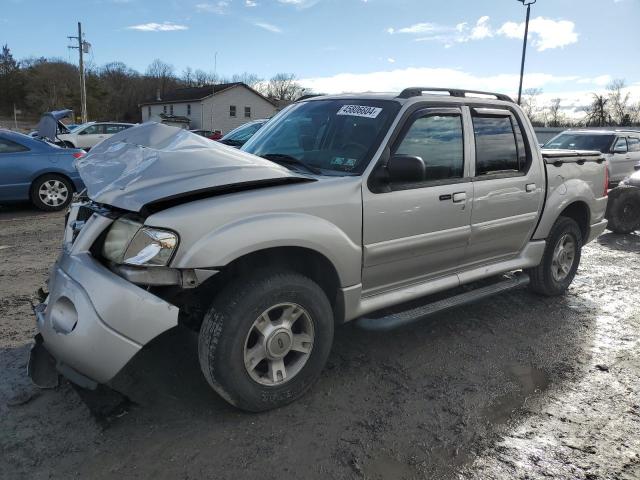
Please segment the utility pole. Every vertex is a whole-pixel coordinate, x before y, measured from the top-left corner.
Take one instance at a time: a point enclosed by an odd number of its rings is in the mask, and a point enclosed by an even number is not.
[[[215,133],[214,126],[214,118],[215,96],[215,87],[217,79],[217,56],[218,52],[216,51],[214,54],[214,71],[212,85],[212,96],[211,119],[211,131]]]
[[[523,81],[524,70],[526,54],[530,16],[531,5],[535,3],[538,0],[517,0],[527,7],[526,15],[525,28],[522,56],[520,74],[520,79],[518,95],[518,105],[521,105],[521,101]]]
[[[86,97],[86,86],[83,54],[88,52],[90,47],[90,43],[83,41],[81,22],[78,22],[78,36],[68,36],[67,38],[71,40],[77,40],[78,44],[77,46],[70,46],[67,48],[78,49],[79,53],[80,90],[81,112],[81,123],[86,123],[88,120],[87,116]]]

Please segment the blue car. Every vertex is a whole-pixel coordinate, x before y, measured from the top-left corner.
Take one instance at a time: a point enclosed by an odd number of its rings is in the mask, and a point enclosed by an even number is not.
[[[31,201],[37,208],[47,211],[62,210],[71,202],[73,192],[82,190],[84,186],[74,165],[75,160],[85,155],[82,149],[62,148],[40,139],[18,133],[0,129],[0,204],[27,201]]]

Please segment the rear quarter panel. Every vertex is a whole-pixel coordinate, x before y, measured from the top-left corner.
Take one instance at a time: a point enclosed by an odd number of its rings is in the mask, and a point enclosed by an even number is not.
[[[603,219],[606,210],[607,198],[604,194],[605,170],[606,164],[588,161],[583,164],[572,162],[563,163],[557,166],[546,162],[547,184],[547,195],[544,208],[540,222],[534,234],[533,239],[543,239],[547,237],[553,225],[562,212],[569,206],[576,202],[582,202],[588,207],[590,215],[589,225],[593,225]]]

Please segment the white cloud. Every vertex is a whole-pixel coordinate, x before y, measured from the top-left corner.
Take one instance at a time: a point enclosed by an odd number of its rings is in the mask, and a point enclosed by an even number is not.
[[[561,48],[574,43],[578,42],[578,35],[575,29],[575,23],[567,20],[554,20],[541,17],[536,17],[530,21],[529,32],[533,39],[532,44],[536,47],[538,51],[543,51],[548,49]],[[524,35],[525,26],[524,22],[520,23],[512,22],[505,22],[497,33],[508,38],[522,39]]]
[[[519,77],[517,73],[480,76],[457,69],[443,68],[410,68],[364,73],[342,73],[332,76],[301,79],[301,84],[315,92],[333,94],[349,92],[398,92],[405,88],[413,86],[423,86],[473,89],[506,93],[516,99]],[[608,75],[585,78],[577,76],[560,76],[544,73],[531,73],[525,75],[524,82],[525,88],[542,88],[545,92],[538,97],[539,106],[549,105],[554,98],[562,98],[562,106],[564,113],[573,118],[582,117],[584,108],[592,101],[592,93],[606,93],[605,87],[612,78]],[[640,102],[640,82],[630,85],[626,90],[631,93],[631,102]],[[575,85],[581,85],[576,90]]]
[[[150,23],[140,24],[127,27],[128,29],[142,31],[155,31],[153,32],[162,31],[174,31],[187,30],[188,28],[187,26],[173,23],[171,22],[165,22],[161,23],[151,22]]]
[[[394,58],[390,57],[388,57],[387,60],[389,63],[394,63],[397,61]]]
[[[415,35],[414,41],[422,42],[427,41],[434,41],[442,43],[448,48],[455,44],[487,39],[498,35],[503,37],[521,40],[524,35],[524,23],[512,22],[506,22],[497,30],[490,25],[490,16],[481,16],[472,27],[466,22],[459,23],[454,26],[436,24],[429,22],[423,22],[400,28],[389,27],[386,31],[390,34],[404,34]],[[575,30],[575,23],[567,20],[556,20],[538,17],[531,21],[529,30],[532,44],[539,51],[563,47],[578,42],[578,34]]]
[[[252,0],[245,0],[245,6],[248,7],[256,7],[258,5],[256,1]]]
[[[216,2],[210,2],[200,3],[195,6],[196,10],[200,12],[214,13],[217,14],[222,15],[226,13],[229,6],[229,1],[225,0],[220,0]]]
[[[273,33],[282,33],[282,29],[272,24],[264,22],[254,22],[254,25],[258,27]]]
[[[277,0],[278,2],[279,3],[284,5],[293,6],[299,9],[302,9],[310,7],[314,5],[320,1],[321,0]]]

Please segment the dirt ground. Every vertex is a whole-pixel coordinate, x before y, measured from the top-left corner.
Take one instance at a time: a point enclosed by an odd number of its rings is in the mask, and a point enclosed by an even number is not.
[[[521,290],[448,312],[391,333],[369,333],[349,324],[338,329],[331,359],[318,384],[305,397],[290,406],[264,414],[246,414],[233,409],[209,389],[198,368],[195,335],[179,328],[166,333],[139,354],[111,385],[127,397],[104,388],[92,393],[75,389],[66,381],[54,390],[37,390],[26,376],[26,363],[34,325],[31,304],[60,248],[63,214],[40,214],[24,208],[0,209],[0,478],[122,478],[189,479],[258,478],[262,479],[335,478],[401,479],[406,478],[511,478],[640,479],[640,236],[606,234],[585,249],[578,276],[566,296],[547,300]]]

